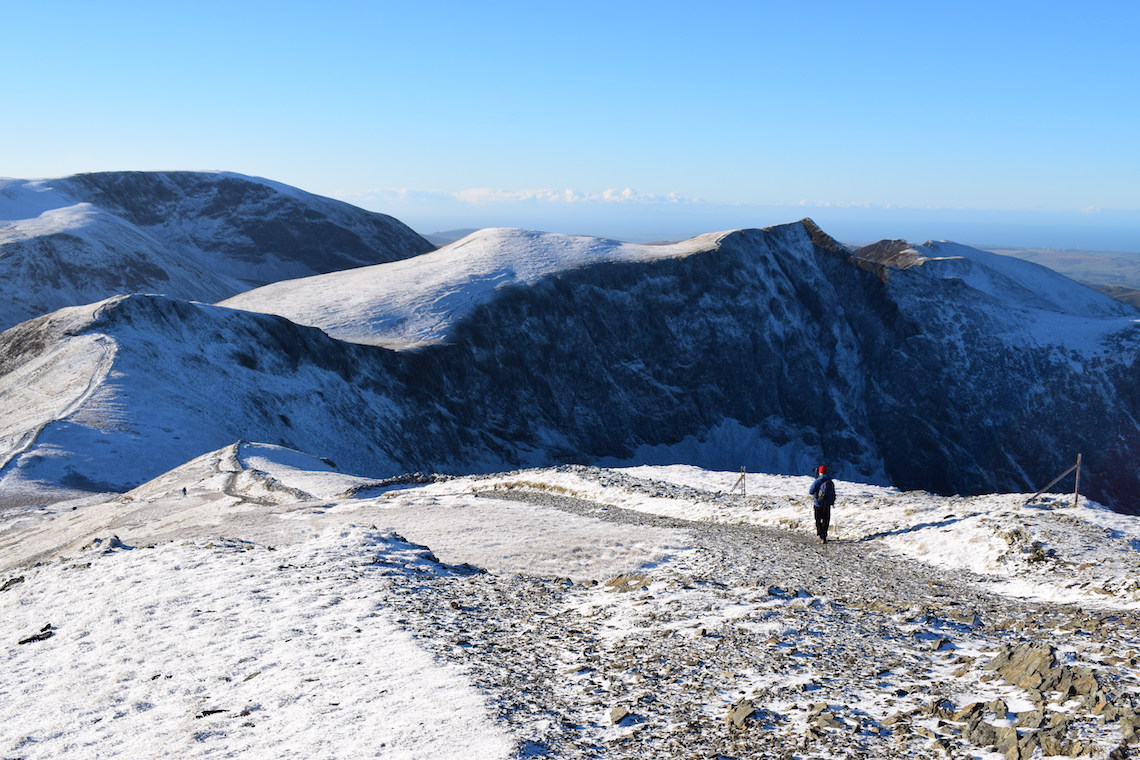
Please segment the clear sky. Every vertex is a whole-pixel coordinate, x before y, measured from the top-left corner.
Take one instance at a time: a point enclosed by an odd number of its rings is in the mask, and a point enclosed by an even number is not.
[[[511,225],[643,239],[814,218],[840,238],[950,238],[977,243],[1140,250],[1140,7],[1136,0],[899,2],[869,0],[578,2],[402,2],[251,0],[140,1],[0,0],[4,69],[0,118],[0,176],[34,178],[101,170],[220,169],[269,178],[397,216],[423,232],[460,227]]]

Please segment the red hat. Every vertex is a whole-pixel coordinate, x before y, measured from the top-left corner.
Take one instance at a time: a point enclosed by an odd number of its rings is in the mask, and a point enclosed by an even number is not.
[[[821,474],[826,474],[828,473],[828,469],[826,465],[819,465],[818,470],[818,474],[823,475]]]

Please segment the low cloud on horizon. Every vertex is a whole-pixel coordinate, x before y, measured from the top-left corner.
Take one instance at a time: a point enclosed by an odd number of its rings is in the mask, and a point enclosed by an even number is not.
[[[453,191],[407,188],[376,189],[363,192],[338,192],[333,196],[344,201],[362,205],[374,203],[459,202],[474,205],[535,202],[557,204],[610,203],[667,204],[686,204],[733,208],[737,207],[778,208],[920,208],[933,209],[938,207],[909,207],[870,201],[818,201],[805,199],[790,203],[776,203],[772,204],[715,202],[696,197],[685,196],[675,191],[665,194],[641,193],[630,187],[605,189],[599,192],[585,192],[569,188],[561,190],[535,189],[510,190],[498,188],[479,187]]]
[[[703,233],[738,228],[767,226],[796,221],[808,215],[833,236],[844,241],[867,242],[887,238],[903,238],[917,242],[932,239],[948,239],[972,245],[1063,248],[1140,252],[1140,211],[1087,208],[1055,211],[902,206],[868,201],[828,201],[806,200],[783,204],[717,203],[672,192],[665,195],[641,193],[632,188],[610,188],[595,192],[543,189],[509,190],[483,187],[455,191],[402,188],[333,193],[334,197],[370,210],[392,215],[423,233],[494,226],[518,227],[639,241],[682,239]]]

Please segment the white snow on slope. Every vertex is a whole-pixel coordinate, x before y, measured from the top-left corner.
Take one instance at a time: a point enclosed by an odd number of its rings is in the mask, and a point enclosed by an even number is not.
[[[490,299],[497,289],[513,285],[529,285],[551,274],[602,262],[637,261],[681,257],[712,248],[725,233],[706,234],[681,243],[665,245],[641,245],[589,237],[490,227],[442,248],[407,260],[271,284],[220,302],[221,306],[280,315],[300,324],[317,327],[342,340],[402,349],[446,341],[450,326]]]
[[[20,179],[0,178],[0,222],[7,223],[30,222],[44,214],[60,209],[65,209],[74,204],[74,199],[53,187],[45,180],[28,181]],[[0,227],[0,234],[10,234],[16,230],[8,227]]]
[[[1055,346],[1088,358],[1105,354],[1118,355],[1120,339],[1135,340],[1140,331],[1140,324],[1135,309],[1040,265],[942,240],[911,248],[912,252],[923,257],[917,266],[891,273],[891,287],[910,291],[922,306],[911,306],[916,314],[941,306],[927,282],[928,278],[961,281],[979,295],[972,303],[992,315],[989,328],[1016,341],[1038,346]],[[967,325],[947,325],[946,338],[953,339],[955,331]]]
[[[991,295],[1007,304],[1086,317],[1111,317],[1132,313],[1125,305],[1091,288],[1080,284],[1049,268],[1009,256],[994,253],[948,241],[936,241],[909,249],[922,257],[921,269],[941,278],[958,278],[977,291]]]
[[[496,290],[513,285],[530,285],[552,274],[602,262],[637,261],[681,257],[713,249],[731,231],[705,234],[680,243],[661,245],[634,244],[596,238],[505,228],[487,228],[427,254],[401,261],[270,284],[219,302],[228,307],[280,315],[298,323],[321,328],[334,337],[351,342],[380,345],[398,350],[447,341],[450,327],[480,305],[489,302]],[[1062,342],[1078,349],[1100,341],[1105,334],[1135,327],[1135,314],[1127,306],[1039,265],[945,241],[913,247],[916,254],[923,257],[922,266],[892,273],[893,281],[912,282],[921,292],[925,278],[956,279],[994,300],[1004,315],[1015,305],[1020,318],[1009,321],[1010,332],[1026,328],[1043,344]],[[778,235],[783,227],[769,231]]]
[[[1119,358],[1123,346],[1140,338],[1140,321],[1134,308],[1045,267],[1027,261],[946,241],[937,241],[893,251],[900,268],[889,266],[884,270],[888,288],[908,315],[934,327],[943,343],[957,344],[965,351],[983,334],[1001,338],[1012,346],[1049,347],[1079,368],[1082,362],[1103,357]],[[956,308],[946,309],[948,299]],[[962,292],[955,285],[965,286]]]
[[[283,356],[276,353],[260,358],[268,327],[242,312],[158,297],[120,296],[87,306],[64,309],[26,325],[26,341],[45,340],[41,353],[0,377],[0,391],[12,412],[0,418],[0,505],[14,503],[48,484],[69,484],[86,491],[118,492],[139,482],[140,466],[147,475],[175,466],[197,452],[207,452],[275,421],[258,402],[263,398],[295,403],[305,411],[287,423],[278,415],[279,430],[296,423],[315,450],[340,458],[343,467],[354,453],[373,465],[386,458],[367,446],[375,432],[345,424],[361,417],[355,406],[342,402],[341,394],[355,389],[333,372],[313,362],[284,370],[269,363]],[[87,332],[103,310],[134,309],[133,316],[122,316],[104,333]],[[369,410],[393,420],[401,410],[374,393],[368,397]],[[331,394],[327,403],[307,404],[314,387]],[[234,356],[240,353],[261,359],[248,367]],[[287,441],[288,432],[261,434]],[[389,460],[393,472],[402,471]]]
[[[234,468],[243,471],[239,490],[216,502],[220,520],[238,520],[231,529],[264,541],[283,541],[282,535],[257,527],[259,511],[239,519],[234,504],[255,496],[280,504],[281,516],[293,520],[323,511],[348,520],[358,510],[379,506],[388,525],[412,541],[430,545],[446,563],[468,562],[500,572],[562,568],[561,575],[592,579],[660,562],[688,547],[669,531],[646,531],[640,536],[623,526],[604,526],[559,514],[556,532],[547,528],[553,516],[513,502],[473,497],[474,492],[520,488],[569,495],[623,508],[687,520],[765,526],[813,534],[810,477],[748,473],[743,484],[748,495],[740,496],[738,472],[718,472],[685,465],[615,468],[563,467],[454,478],[427,485],[404,484],[367,489],[368,479],[335,473],[312,457],[275,446],[239,443]],[[831,540],[869,545],[933,566],[979,574],[987,590],[1023,598],[1140,609],[1140,517],[1119,514],[1083,498],[1073,507],[1072,495],[1047,494],[1026,506],[1027,494],[994,494],[968,497],[942,496],[837,480],[837,504],[833,510]],[[216,462],[232,455],[217,452],[198,459],[200,469],[189,475],[178,469],[131,493],[136,502],[178,503],[177,483],[201,478],[207,495],[221,489]],[[151,515],[150,531],[159,530]]]
[[[194,460],[112,502],[54,514],[45,509],[0,512],[0,581],[23,578],[0,598],[0,751],[25,758],[169,756],[311,758],[514,758],[515,749],[463,672],[425,654],[384,605],[388,574],[449,573],[413,542],[427,541],[442,562],[469,562],[496,572],[606,577],[662,561],[686,548],[673,531],[610,525],[516,502],[474,497],[470,489],[438,495],[418,487],[370,499],[305,499],[365,485],[365,479],[333,473],[318,459],[276,446],[239,444]],[[24,645],[16,644],[45,630],[51,638]],[[358,522],[384,524],[385,530],[359,527]]]
[[[0,179],[0,278],[5,298],[0,300],[0,330],[67,306],[91,302],[124,293],[163,293],[177,298],[213,301],[233,295],[255,285],[404,256],[431,246],[399,221],[269,180],[226,172],[108,172],[38,180]]]
[[[24,364],[0,376],[0,395],[10,400],[0,420],[0,471],[6,471],[0,479],[7,494],[21,490],[20,478],[8,465],[17,457],[29,450],[48,426],[66,427],[65,423],[58,422],[83,408],[98,391],[108,374],[117,350],[115,342],[102,335],[77,335],[66,341],[53,342],[48,349]],[[99,304],[61,309],[46,318],[57,330],[64,331],[77,327],[91,319]],[[66,454],[52,447],[40,459],[60,459],[62,468]]]
[[[185,252],[174,256],[148,231],[90,203],[78,201],[45,181],[26,182],[0,179],[0,249],[4,250],[2,273],[5,283],[5,300],[0,303],[0,329],[75,304],[85,304],[114,294],[106,282],[115,282],[124,290],[123,277],[131,277],[146,290],[167,289],[209,297],[235,291],[241,282],[224,276],[211,262]]]
[[[43,642],[5,647],[0,704],[0,751],[28,759],[66,757],[334,757],[494,759],[512,757],[513,743],[494,722],[482,697],[458,670],[431,657],[377,603],[371,577],[387,572],[413,572],[425,565],[417,550],[393,535],[349,527],[295,546],[265,552],[238,541],[185,542],[128,550],[101,543],[63,563],[26,571],[17,604],[5,603],[0,636],[7,645],[46,629],[54,634]]]
[[[685,531],[608,522],[493,496],[494,489],[531,489],[689,520],[766,525],[809,533],[808,478],[748,474],[746,496],[726,496],[740,474],[680,466],[613,469],[566,467],[372,487],[366,478],[336,474],[319,459],[273,445],[236,444],[188,463],[112,502],[54,513],[36,509],[0,513],[0,583],[10,583],[0,597],[0,753],[20,757],[262,757],[506,758],[518,751],[464,671],[427,655],[386,606],[392,580],[463,572],[450,566],[468,563],[502,574],[602,579],[686,559],[691,551]],[[1086,607],[1136,607],[1140,532],[1134,519],[1058,496],[1028,509],[1012,494],[958,500],[841,482],[833,522],[836,551],[893,551],[937,566],[982,571],[981,585],[997,593],[1075,601]],[[612,611],[607,636],[643,635],[629,597]],[[707,626],[731,619],[735,609],[709,609],[698,618]],[[1000,535],[1017,530],[1026,535],[1009,545]],[[1036,540],[1045,559],[1026,559]]]
[[[55,186],[69,178],[20,179],[0,177],[0,223],[8,223],[13,226],[0,227],[0,243],[10,234],[18,234],[23,229],[45,224],[52,218],[67,220],[82,217],[84,212],[91,212],[94,208],[91,204],[77,202],[73,196]],[[224,171],[200,171],[194,173],[221,179],[230,178],[262,184],[280,193],[301,199],[315,197],[297,188],[276,181]],[[69,221],[63,229],[72,229],[78,226]]]

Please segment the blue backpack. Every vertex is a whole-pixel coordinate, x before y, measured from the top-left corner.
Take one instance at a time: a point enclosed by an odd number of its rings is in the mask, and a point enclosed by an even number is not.
[[[829,477],[819,483],[819,486],[814,495],[816,505],[828,507],[834,503],[835,497],[835,487],[833,482]]]

